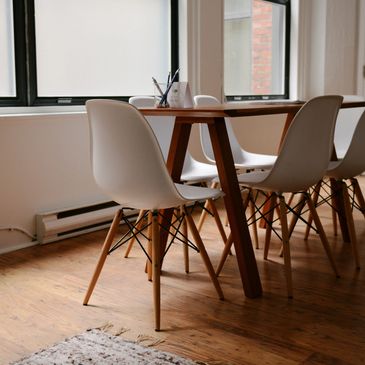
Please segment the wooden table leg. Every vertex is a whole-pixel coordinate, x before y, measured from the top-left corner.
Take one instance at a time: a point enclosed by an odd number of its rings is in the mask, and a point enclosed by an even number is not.
[[[333,195],[334,206],[338,216],[342,235],[344,242],[351,242],[350,240],[350,236],[348,228],[348,224],[347,222],[345,209],[343,192],[341,182],[335,180],[335,179],[331,178],[330,180],[331,192]]]
[[[219,175],[221,186],[225,194],[224,199],[234,243],[236,255],[244,291],[246,296],[252,298],[257,297],[262,295],[262,288],[249,232],[246,219],[236,173],[224,118],[214,118],[208,125],[209,131]]]

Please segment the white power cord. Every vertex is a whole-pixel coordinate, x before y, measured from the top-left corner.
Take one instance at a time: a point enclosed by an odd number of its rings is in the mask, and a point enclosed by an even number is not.
[[[17,231],[22,233],[31,238],[32,240],[36,240],[36,237],[28,231],[20,227],[12,226],[8,226],[10,227],[0,227],[0,231]]]

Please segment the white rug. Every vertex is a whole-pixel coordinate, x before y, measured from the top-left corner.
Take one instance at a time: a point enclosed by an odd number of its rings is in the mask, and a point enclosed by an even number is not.
[[[172,364],[181,365],[197,365],[197,363],[187,359],[182,358],[173,354],[152,349],[141,346],[132,342],[125,341],[115,336],[96,329],[92,329],[82,334],[67,339],[47,349],[35,353],[30,356],[12,364],[13,365],[113,365],[121,365],[125,364],[132,365],[168,365]]]

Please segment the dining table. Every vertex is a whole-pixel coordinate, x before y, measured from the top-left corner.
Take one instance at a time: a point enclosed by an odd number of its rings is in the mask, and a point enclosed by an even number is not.
[[[280,114],[284,114],[286,119],[279,144],[279,148],[293,119],[304,103],[303,101],[286,101],[235,102],[225,103],[215,106],[202,106],[190,108],[162,108],[156,107],[139,109],[144,116],[174,116],[175,120],[168,158],[166,163],[173,180],[179,182],[189,141],[192,125],[196,123],[205,123],[208,127],[221,187],[224,193],[224,202],[233,239],[236,257],[244,293],[249,299],[262,296],[262,286],[246,219],[239,185],[225,122],[225,118],[234,118]],[[343,102],[341,108],[365,107],[365,102],[359,101],[353,102]],[[343,235],[348,234],[346,226],[345,215],[339,213],[340,225]],[[173,210],[169,209],[162,213],[164,224],[168,224],[172,217]],[[168,232],[161,230],[161,247],[166,246]],[[166,119],[171,121],[171,117]]]

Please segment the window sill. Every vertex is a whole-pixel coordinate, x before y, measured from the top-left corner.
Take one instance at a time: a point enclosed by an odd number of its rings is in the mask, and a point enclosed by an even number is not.
[[[0,107],[0,116],[27,116],[42,115],[65,114],[78,114],[87,112],[84,105],[76,105],[72,106],[47,106],[25,107]]]
[[[268,100],[251,100],[233,101],[229,101],[226,103],[233,104],[263,104],[270,105],[281,104],[290,103],[288,104],[297,103],[302,103],[304,102],[299,100],[285,99],[272,99]]]

